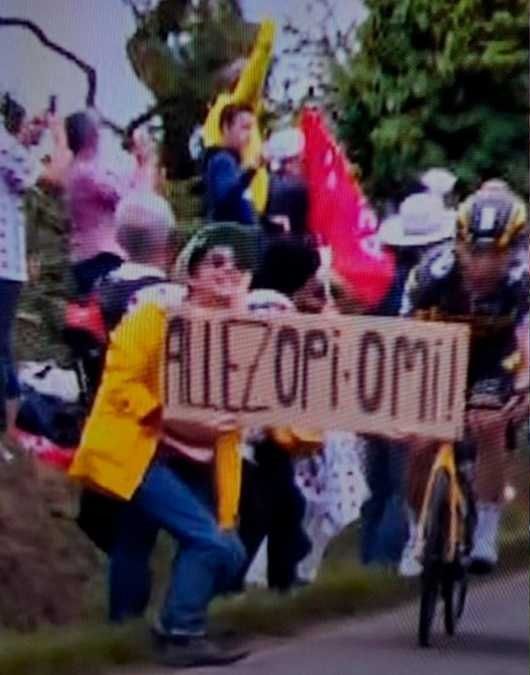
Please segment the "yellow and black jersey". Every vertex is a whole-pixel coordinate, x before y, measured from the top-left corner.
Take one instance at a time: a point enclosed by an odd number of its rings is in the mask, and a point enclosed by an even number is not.
[[[400,315],[426,320],[448,322],[463,322],[471,327],[469,377],[470,387],[483,380],[510,380],[517,369],[520,359],[517,352],[517,328],[528,313],[530,288],[528,268],[523,258],[515,259],[508,272],[498,285],[493,293],[483,294],[477,293],[471,294],[466,288],[454,246],[449,245],[425,257],[411,273],[406,285]]]

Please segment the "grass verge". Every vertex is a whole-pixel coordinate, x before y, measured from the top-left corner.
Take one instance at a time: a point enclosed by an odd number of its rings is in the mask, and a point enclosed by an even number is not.
[[[122,629],[110,629],[105,626],[58,630],[43,630],[37,633],[25,636],[15,635],[4,635],[0,640],[0,672],[4,675],[72,675],[95,675],[104,671],[107,667],[123,665],[145,660],[148,655],[148,644],[143,628],[138,625],[130,625]]]
[[[417,582],[400,579],[390,572],[362,568],[351,563],[339,562],[331,565],[314,585],[281,597],[265,591],[253,591],[243,596],[217,602],[212,609],[212,628],[234,629],[244,637],[267,636],[290,636],[312,623],[346,617],[358,616],[394,608],[417,597]],[[111,667],[142,662],[149,657],[149,644],[144,624],[133,624],[119,630],[101,626],[47,631],[27,636],[5,635],[0,638],[0,672],[4,675],[96,675]],[[518,526],[516,537],[514,530],[506,529],[502,547],[503,565],[496,574],[505,574],[525,568],[528,564],[528,538]]]

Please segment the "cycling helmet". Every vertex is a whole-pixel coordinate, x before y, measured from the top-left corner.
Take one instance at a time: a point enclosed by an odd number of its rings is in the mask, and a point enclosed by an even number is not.
[[[460,206],[458,216],[458,238],[466,243],[492,245],[500,249],[505,249],[514,243],[525,227],[527,222],[527,209],[525,203],[509,187],[503,180],[490,180],[485,183]]]

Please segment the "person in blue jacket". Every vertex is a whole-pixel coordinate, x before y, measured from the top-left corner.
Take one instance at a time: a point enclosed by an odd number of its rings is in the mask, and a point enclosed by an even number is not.
[[[222,135],[222,145],[212,147],[206,151],[204,159],[204,183],[206,190],[206,217],[213,222],[232,222],[244,225],[257,225],[259,218],[252,202],[250,187],[259,167],[243,168],[242,159],[245,150],[249,145],[255,118],[253,110],[248,105],[229,104],[222,111],[219,122]]]

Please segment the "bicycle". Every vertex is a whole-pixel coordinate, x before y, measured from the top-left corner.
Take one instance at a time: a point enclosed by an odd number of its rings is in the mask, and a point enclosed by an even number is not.
[[[444,602],[444,621],[446,633],[450,636],[454,636],[457,625],[463,614],[467,596],[470,555],[476,519],[476,509],[471,487],[473,462],[464,444],[443,443],[439,448],[430,474],[419,520],[419,535],[418,539],[423,565],[418,633],[418,640],[421,647],[429,647],[431,643],[431,632],[440,593]]]
[[[452,637],[465,609],[468,585],[468,574],[471,562],[470,557],[477,517],[473,486],[473,473],[476,457],[476,452],[473,443],[467,440],[456,443],[442,443],[439,447],[429,477],[420,514],[416,556],[422,560],[421,595],[418,634],[418,642],[421,647],[430,647],[431,631],[440,592],[444,602],[444,621],[446,633]],[[478,385],[466,409],[501,410],[507,417],[507,452],[513,444],[510,439],[517,416],[512,417],[520,401],[526,401],[527,391],[507,390],[500,396],[497,388],[490,382]]]

